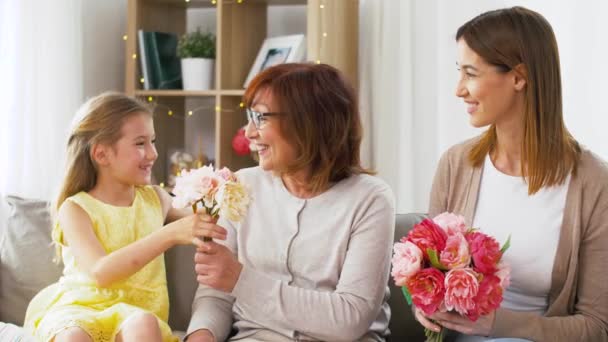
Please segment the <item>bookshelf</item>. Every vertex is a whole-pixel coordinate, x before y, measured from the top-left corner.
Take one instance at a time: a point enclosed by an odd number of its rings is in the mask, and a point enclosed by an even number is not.
[[[269,18],[269,7],[274,6],[305,6],[306,38],[308,61],[319,61],[330,64],[341,70],[356,84],[358,67],[358,0],[151,0],[128,0],[127,17],[125,79],[125,92],[130,95],[140,97],[156,103],[155,120],[159,158],[153,171],[156,182],[165,182],[168,176],[167,158],[171,150],[185,150],[186,121],[191,101],[202,101],[209,104],[209,109],[196,115],[210,115],[207,131],[211,132],[213,145],[211,156],[217,167],[226,166],[234,170],[254,165],[254,160],[248,156],[238,156],[232,151],[231,141],[237,130],[245,124],[246,120],[240,108],[241,99],[244,92],[242,86],[261,46],[267,35],[268,22],[278,18]],[[215,18],[215,31],[217,39],[215,69],[215,86],[213,90],[197,91],[169,90],[144,90],[140,81],[141,77],[137,39],[137,30],[172,32],[180,36],[187,31],[188,10],[203,9],[213,11]],[[186,151],[196,156],[199,151]]]

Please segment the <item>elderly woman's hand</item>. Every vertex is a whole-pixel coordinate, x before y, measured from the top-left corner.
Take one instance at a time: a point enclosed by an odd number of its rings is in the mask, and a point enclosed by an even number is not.
[[[200,284],[208,286],[212,288],[226,292],[231,293],[239,277],[243,266],[239,262],[234,254],[226,247],[212,241],[210,242],[205,242],[202,246],[198,247],[194,259],[196,264],[195,269],[197,276],[197,280]]]

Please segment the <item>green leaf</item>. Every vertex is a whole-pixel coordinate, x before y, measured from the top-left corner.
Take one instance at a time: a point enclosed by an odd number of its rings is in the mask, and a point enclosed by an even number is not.
[[[401,286],[402,292],[409,306],[410,305],[411,307],[412,303],[412,300],[411,295],[408,290],[406,286]]]
[[[440,263],[442,262],[440,262],[436,251],[432,249],[427,249],[427,253],[429,257],[429,260],[431,264],[431,266],[440,270],[446,271],[449,269]]]
[[[507,240],[502,247],[500,251],[503,255],[505,251],[506,253],[506,251],[510,246],[511,235],[510,234]]]

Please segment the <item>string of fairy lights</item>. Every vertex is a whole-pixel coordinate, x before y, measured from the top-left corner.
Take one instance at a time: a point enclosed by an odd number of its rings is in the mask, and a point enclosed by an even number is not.
[[[154,104],[155,108],[159,108],[164,109],[169,117],[180,120],[185,120],[186,117],[191,116],[200,111],[206,111],[213,110],[218,113],[223,112],[233,113],[236,112],[243,111],[244,107],[244,103],[240,102],[238,106],[229,108],[217,106],[204,105],[189,109],[184,111],[184,116],[174,115],[175,113],[174,109],[160,102],[153,96],[147,96],[147,101]],[[320,0],[318,8],[318,13],[321,35],[317,38],[321,41],[317,44],[318,48],[315,63],[320,64],[321,62],[321,53],[325,48],[328,35],[327,31],[325,29],[325,11],[326,7],[325,0]],[[246,2],[246,0],[224,0],[223,4],[242,4]],[[217,0],[207,0],[212,5],[217,5]],[[137,53],[133,53],[132,57],[135,61],[138,57]],[[138,81],[143,85],[145,80],[142,76]],[[124,34],[122,38],[126,42],[128,39],[128,35]],[[187,3],[190,3],[196,0],[183,0]],[[204,1],[196,1],[200,3]]]

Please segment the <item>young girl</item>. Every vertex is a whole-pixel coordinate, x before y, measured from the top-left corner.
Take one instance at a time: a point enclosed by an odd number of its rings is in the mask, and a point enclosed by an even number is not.
[[[224,238],[225,230],[213,224],[209,216],[188,214],[171,208],[171,198],[164,190],[150,185],[152,165],[158,156],[154,145],[155,136],[151,111],[142,102],[118,93],[104,93],[86,102],[81,108],[75,120],[68,142],[68,160],[66,173],[55,208],[56,214],[52,237],[65,266],[63,278],[43,290],[31,301],[26,314],[25,327],[41,341],[175,341],[167,322],[169,307],[163,255],[168,248],[178,244],[201,244],[200,236]],[[164,226],[163,222],[173,222]]]

